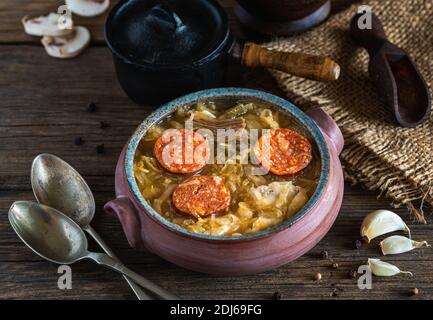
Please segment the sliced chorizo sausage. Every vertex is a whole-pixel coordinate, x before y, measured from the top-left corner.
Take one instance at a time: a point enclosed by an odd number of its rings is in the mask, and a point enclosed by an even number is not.
[[[280,175],[288,175],[296,173],[308,166],[312,159],[312,147],[310,143],[305,137],[294,131],[284,128],[278,128],[280,129],[271,130],[261,136],[258,140],[254,148],[254,154],[263,167],[273,174]]]
[[[168,129],[156,140],[154,147],[154,155],[162,167],[171,173],[184,174],[193,173],[203,168],[210,158],[210,149],[205,137],[197,132],[183,129]]]
[[[193,216],[197,218],[215,214],[224,213],[229,207],[231,197],[230,192],[223,182],[221,178],[217,176],[194,176],[179,184],[173,193],[172,200],[173,205],[179,212]]]

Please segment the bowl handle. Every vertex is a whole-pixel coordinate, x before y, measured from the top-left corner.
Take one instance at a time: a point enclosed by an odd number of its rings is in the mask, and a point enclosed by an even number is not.
[[[124,196],[121,196],[117,198],[106,203],[104,207],[105,212],[118,218],[122,226],[124,232],[131,247],[138,249],[144,249],[145,247],[144,243],[141,237],[141,226],[137,211],[135,207],[130,200],[130,199]]]
[[[306,112],[314,122],[318,125],[324,135],[325,135],[329,138],[333,145],[339,156],[344,146],[344,138],[341,131],[334,120],[323,110],[318,107],[317,108],[313,108],[307,111]]]

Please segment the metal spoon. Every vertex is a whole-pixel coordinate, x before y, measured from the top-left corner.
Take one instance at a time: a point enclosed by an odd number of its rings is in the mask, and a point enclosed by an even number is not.
[[[62,213],[55,209],[35,202],[27,201],[17,201],[11,207],[9,211],[9,220],[14,230],[24,243],[37,254],[43,258],[52,262],[60,264],[70,264],[82,260],[90,260],[114,270],[128,277],[138,284],[147,289],[151,292],[162,298],[172,300],[179,299],[178,297],[139,275],[114,259],[103,253],[89,252],[87,239],[82,229],[71,219]]]
[[[118,260],[114,253],[90,225],[95,213],[95,201],[92,193],[89,187],[81,175],[72,167],[67,163],[56,156],[49,154],[39,154],[33,161],[31,171],[31,181],[33,192],[38,202],[56,209],[65,214],[72,219],[95,240],[106,253],[115,260]],[[153,298],[145,293],[141,288],[125,277],[125,279],[136,295],[141,300],[150,300]]]

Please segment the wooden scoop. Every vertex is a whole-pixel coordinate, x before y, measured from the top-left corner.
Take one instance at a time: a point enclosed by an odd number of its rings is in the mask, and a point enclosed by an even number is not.
[[[365,48],[368,52],[370,57],[369,66],[369,72],[371,77],[388,107],[394,115],[398,123],[404,127],[415,127],[428,119],[431,109],[431,96],[427,84],[418,70],[415,64],[407,53],[402,49],[393,44],[387,39],[382,23],[376,15],[372,14],[372,29],[359,29],[358,22],[362,15],[358,14],[352,19],[350,29],[351,36],[356,43]]]
[[[284,52],[267,49],[251,42],[241,43],[236,40],[231,50],[231,54],[235,59],[240,60],[241,64],[248,67],[264,67],[274,69],[297,76],[318,81],[329,81],[338,80],[340,73],[340,66],[331,58],[313,55],[297,52]]]

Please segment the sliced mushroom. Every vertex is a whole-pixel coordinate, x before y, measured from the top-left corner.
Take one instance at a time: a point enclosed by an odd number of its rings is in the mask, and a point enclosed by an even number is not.
[[[110,0],[65,0],[66,4],[74,14],[85,17],[92,17],[97,16],[101,14],[107,10],[110,4]]]
[[[72,34],[66,36],[58,37],[44,36],[41,41],[47,53],[51,56],[57,58],[71,58],[76,56],[82,52],[88,45],[90,41],[90,32],[86,28],[81,26],[76,26],[78,27],[74,27]]]
[[[22,20],[23,25],[26,33],[30,35],[39,36],[63,36],[73,33],[73,27],[67,29],[59,27],[59,20],[62,15],[55,13],[51,13],[46,16],[42,16],[30,18],[31,17],[25,16]]]

